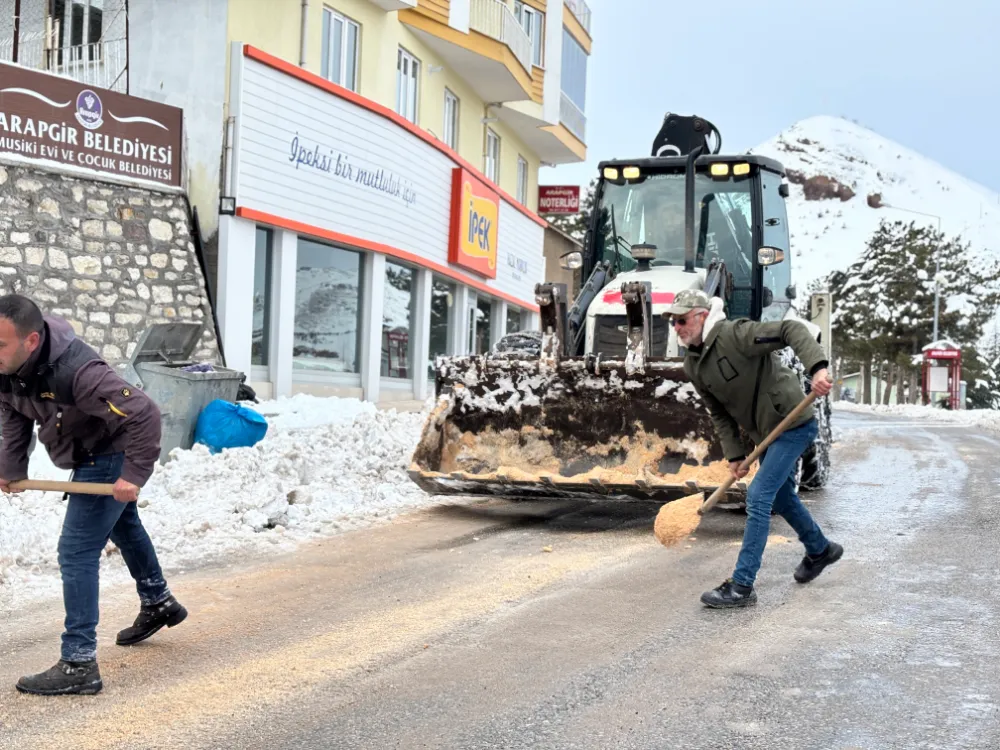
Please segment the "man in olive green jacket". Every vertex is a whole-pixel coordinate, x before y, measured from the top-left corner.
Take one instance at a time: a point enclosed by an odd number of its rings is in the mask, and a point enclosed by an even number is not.
[[[741,479],[747,472],[739,468],[746,455],[738,432],[741,426],[757,445],[806,397],[796,375],[780,361],[778,351],[790,345],[812,377],[812,390],[824,397],[832,388],[823,351],[801,320],[766,322],[725,319],[721,300],[694,289],[679,293],[668,311],[680,341],[687,349],[683,368],[707,406],[734,476]],[[702,595],[701,601],[709,607],[726,608],[753,605],[757,599],[754,584],[768,536],[772,507],[796,531],[807,552],[793,577],[802,584],[813,580],[827,566],[839,560],[844,550],[838,543],[828,541],[797,495],[796,470],[798,458],[814,442],[819,428],[811,405],[771,444],[761,458],[759,469],[747,491],[747,519],[743,542],[733,576],[717,588]]]

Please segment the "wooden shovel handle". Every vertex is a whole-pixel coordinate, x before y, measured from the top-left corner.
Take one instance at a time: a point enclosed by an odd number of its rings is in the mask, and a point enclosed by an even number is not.
[[[113,495],[113,484],[67,481],[31,480],[27,479],[11,482],[9,486],[13,490],[27,490],[56,491],[76,494]]]
[[[817,397],[816,392],[812,392],[795,407],[765,438],[761,443],[742,463],[740,468],[747,469],[756,461],[769,445],[785,431]],[[731,475],[728,479],[714,491],[710,497],[699,507],[698,514],[702,515],[716,505],[731,485],[735,482],[736,478]]]

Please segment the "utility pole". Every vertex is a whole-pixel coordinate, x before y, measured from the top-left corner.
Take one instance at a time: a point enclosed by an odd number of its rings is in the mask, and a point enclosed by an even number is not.
[[[20,22],[21,8],[21,0],[15,0],[14,5],[13,30],[12,63],[18,64],[19,50]]]
[[[939,322],[939,277],[940,267],[938,250],[935,246],[935,283],[934,290],[935,294],[934,301],[933,338],[933,342],[938,342]],[[937,227],[939,235],[941,234],[941,220],[940,216],[910,209],[902,208],[891,204],[883,203],[884,207],[891,208],[897,210],[920,215],[936,219],[937,223]]]

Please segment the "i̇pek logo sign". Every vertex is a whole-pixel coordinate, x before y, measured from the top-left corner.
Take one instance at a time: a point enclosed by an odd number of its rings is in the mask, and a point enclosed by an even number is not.
[[[452,222],[449,255],[449,262],[489,278],[497,278],[497,252],[500,203],[499,195],[466,170],[458,166],[453,172],[452,201]]]
[[[181,186],[181,151],[183,120],[182,110],[20,67],[0,63],[0,151],[33,160],[57,162],[98,172],[176,186]]]

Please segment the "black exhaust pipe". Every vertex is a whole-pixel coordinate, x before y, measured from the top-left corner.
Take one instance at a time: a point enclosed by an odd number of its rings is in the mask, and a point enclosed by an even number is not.
[[[685,175],[685,271],[689,273],[695,273],[695,162],[704,150],[704,145],[699,145],[690,152],[687,157]]]

